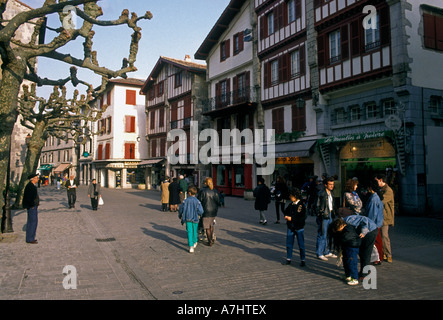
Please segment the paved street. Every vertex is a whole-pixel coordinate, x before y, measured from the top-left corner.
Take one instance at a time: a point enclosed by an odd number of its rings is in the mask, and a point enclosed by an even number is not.
[[[53,187],[41,187],[39,191],[41,199],[37,236],[39,245],[25,244],[26,211],[14,211],[13,225],[15,233],[7,235],[0,242],[0,299],[5,300],[72,300],[76,299],[107,300],[279,300],[305,299],[309,300],[328,299],[340,300],[345,299],[372,300],[409,299],[443,299],[443,220],[398,216],[391,234],[394,263],[377,266],[376,289],[367,290],[361,284],[355,287],[347,286],[343,280],[343,269],[336,266],[334,258],[326,262],[315,259],[315,244],[316,228],[314,216],[308,218],[305,233],[307,249],[307,265],[303,268],[298,265],[298,253],[294,251],[294,263],[289,266],[281,265],[285,258],[285,224],[275,224],[274,206],[267,212],[268,226],[258,224],[258,213],[253,208],[253,202],[238,198],[226,197],[226,207],[220,209],[216,227],[217,242],[211,248],[200,242],[194,254],[188,254],[185,227],[181,225],[176,213],[164,213],[159,210],[160,193],[153,191],[103,189],[104,207],[92,212],[85,186],[78,190],[76,209],[67,209],[66,191],[58,191]],[[77,273],[77,289],[65,290],[63,268],[68,265],[75,266]]]

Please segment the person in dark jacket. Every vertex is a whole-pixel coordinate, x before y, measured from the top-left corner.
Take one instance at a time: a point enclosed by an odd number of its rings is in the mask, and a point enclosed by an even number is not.
[[[65,182],[65,186],[67,190],[68,201],[68,205],[70,209],[73,208],[75,208],[76,196],[76,191],[79,185],[79,183],[77,179],[72,175],[71,175],[69,179]]]
[[[284,217],[287,222],[287,235],[286,239],[287,257],[285,264],[290,264],[292,259],[293,250],[295,237],[297,237],[298,244],[300,253],[301,266],[305,266],[305,256],[304,231],[305,221],[307,217],[306,208],[305,204],[301,199],[301,193],[299,189],[294,188],[289,191],[289,199],[291,202],[284,212]]]
[[[260,218],[259,223],[266,225],[267,223],[266,216],[265,218],[264,211],[268,210],[268,205],[271,201],[271,194],[269,189],[265,184],[263,177],[259,177],[258,180],[258,186],[254,189],[253,194],[255,198],[255,203],[254,208],[260,212]]]
[[[207,177],[204,183],[204,187],[199,191],[197,195],[197,199],[201,202],[203,209],[202,222],[204,230],[205,230],[209,246],[213,245],[215,238],[214,231],[215,221],[220,203],[219,193],[214,187],[212,178]]]
[[[276,181],[275,188],[275,197],[276,217],[277,219],[275,223],[278,224],[280,223],[280,208],[283,214],[283,211],[284,213],[286,200],[288,200],[289,199],[288,188],[287,184],[282,176],[278,176]]]
[[[100,185],[96,183],[96,179],[94,179],[90,182],[92,182],[88,189],[88,196],[91,200],[91,204],[92,210],[97,211],[98,207],[99,198],[101,198],[101,196]]]
[[[343,219],[340,218],[335,220],[331,225],[331,230],[334,240],[335,245],[341,249],[343,258],[343,262],[345,273],[346,281],[348,285],[357,285],[358,283],[359,272],[358,271],[358,260],[359,248],[361,244],[361,238],[357,229],[353,226],[346,223]]]
[[[168,186],[169,193],[169,197],[170,211],[177,212],[178,210],[178,206],[181,202],[180,197],[180,187],[177,178],[173,178],[173,182]]]
[[[25,188],[24,192],[23,201],[23,206],[27,211],[26,237],[26,242],[32,244],[37,244],[36,233],[38,222],[38,211],[39,201],[38,190],[36,186],[38,184],[39,178],[38,174],[34,174],[27,177],[30,181]]]

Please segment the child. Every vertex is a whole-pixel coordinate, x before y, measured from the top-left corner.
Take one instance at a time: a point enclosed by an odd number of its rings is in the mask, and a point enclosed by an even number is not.
[[[193,253],[198,241],[198,225],[200,217],[203,213],[203,208],[201,203],[195,196],[197,193],[197,188],[194,186],[190,186],[188,190],[189,197],[183,202],[179,209],[179,216],[178,216],[181,220],[182,225],[186,223],[186,227],[188,238],[189,252]]]
[[[305,221],[307,217],[305,204],[301,200],[301,193],[298,188],[294,188],[289,191],[289,198],[291,202],[284,212],[284,217],[287,222],[287,237],[286,241],[287,253],[287,258],[285,264],[287,265],[291,263],[294,243],[295,238],[296,236],[300,252],[301,266],[305,266],[305,254],[304,235],[304,231]]]
[[[346,281],[348,285],[358,285],[358,260],[359,248],[361,244],[361,238],[355,227],[346,223],[343,219],[339,218],[334,221],[331,226],[332,235],[334,239],[334,243],[341,248],[343,257],[343,262],[345,273]]]

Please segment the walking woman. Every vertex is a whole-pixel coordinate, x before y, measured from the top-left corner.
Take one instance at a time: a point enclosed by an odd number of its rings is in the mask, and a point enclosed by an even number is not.
[[[88,196],[91,200],[91,204],[92,210],[97,211],[99,198],[101,198],[100,185],[96,183],[96,179],[93,179],[91,184],[88,189]]]
[[[178,183],[178,179],[177,178],[173,178],[173,182],[168,186],[169,193],[169,197],[170,211],[177,212],[178,210],[178,205],[181,203],[180,198],[180,187]]]
[[[166,212],[168,208],[169,200],[169,190],[168,188],[170,184],[169,179],[169,177],[166,177],[164,181],[161,182],[161,199],[162,207],[161,211],[164,212]]]
[[[201,203],[203,207],[204,212],[202,216],[203,227],[206,233],[208,241],[208,245],[212,246],[214,242],[214,231],[215,219],[217,215],[218,209],[220,205],[220,200],[218,191],[214,187],[212,178],[207,177],[204,182],[204,187],[197,193],[197,198]]]

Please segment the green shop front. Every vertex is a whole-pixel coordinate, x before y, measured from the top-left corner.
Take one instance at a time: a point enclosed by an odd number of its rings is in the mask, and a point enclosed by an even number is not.
[[[401,144],[398,138],[392,131],[379,131],[377,132],[369,132],[332,136],[318,140],[318,147],[328,175],[339,175],[342,187],[347,180],[352,178],[357,177],[361,186],[365,186],[375,175],[383,173],[394,181],[396,177],[402,170],[403,159],[401,149]]]

